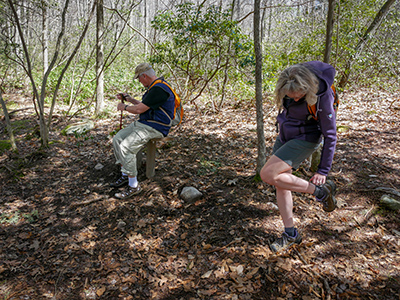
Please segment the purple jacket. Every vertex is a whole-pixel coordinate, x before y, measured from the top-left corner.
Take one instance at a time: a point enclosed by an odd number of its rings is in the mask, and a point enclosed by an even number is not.
[[[334,98],[332,89],[330,88],[333,83],[336,71],[331,65],[318,61],[312,61],[306,63],[318,78],[320,83],[318,92],[317,113],[318,121],[311,119],[308,110],[306,101],[301,100],[297,102],[293,101],[283,106],[283,110],[277,117],[277,121],[279,125],[279,136],[282,143],[292,139],[297,139],[317,143],[321,142],[323,135],[324,141],[322,150],[321,159],[317,172],[323,175],[327,175],[330,171],[334,154],[337,139],[336,132],[336,121],[335,112],[333,106]]]

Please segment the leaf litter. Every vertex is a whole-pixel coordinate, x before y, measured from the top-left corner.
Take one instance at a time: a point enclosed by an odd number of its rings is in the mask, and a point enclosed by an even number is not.
[[[97,120],[95,128],[85,136],[63,136],[59,133],[67,124],[61,116],[55,116],[51,140],[55,141],[46,152],[39,152],[37,139],[24,139],[30,130],[17,132],[19,156],[8,152],[1,154],[0,294],[4,299],[350,299],[399,299],[400,281],[400,266],[399,213],[378,206],[383,188],[400,191],[400,150],[399,101],[378,91],[361,90],[343,92],[337,120],[340,130],[331,176],[338,186],[338,209],[327,215],[311,196],[294,193],[295,221],[303,236],[303,243],[282,253],[272,254],[267,244],[283,230],[272,187],[254,180],[257,154],[257,141],[254,104],[239,108],[226,107],[217,115],[200,113],[191,108],[186,109],[187,120],[173,134],[173,141],[159,147],[157,151],[156,176],[151,180],[146,179],[142,167],[139,178],[143,185],[143,192],[134,198],[120,201],[112,196],[116,192],[107,185],[119,176],[112,152],[110,132],[119,125],[118,113],[107,119]],[[265,131],[268,154],[271,150],[276,135],[271,107],[265,105]],[[193,202],[183,201],[178,195],[185,186],[193,186],[203,194],[202,198]],[[13,120],[27,119],[35,126],[37,120],[21,111]],[[308,179],[312,176],[305,163],[296,174]],[[7,139],[2,122],[1,139]],[[125,115],[125,125],[134,119]]]

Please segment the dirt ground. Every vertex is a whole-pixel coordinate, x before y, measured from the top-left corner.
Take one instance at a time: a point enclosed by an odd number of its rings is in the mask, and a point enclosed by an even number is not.
[[[295,222],[304,239],[301,244],[277,255],[269,251],[268,242],[282,232],[283,226],[276,205],[274,188],[255,180],[257,145],[254,103],[238,103],[224,109],[220,114],[200,113],[187,106],[185,122],[172,133],[173,140],[158,148],[155,178],[145,179],[142,168],[139,177],[144,191],[130,200],[119,200],[113,197],[116,190],[108,186],[119,174],[114,162],[110,133],[119,126],[119,114],[115,112],[111,117],[95,120],[96,127],[85,135],[63,136],[60,132],[67,124],[60,111],[56,113],[50,137],[51,145],[46,151],[39,148],[36,119],[33,108],[12,113],[19,155],[6,150],[0,153],[0,299],[303,299],[400,299],[400,213],[380,206],[380,197],[386,193],[380,188],[389,188],[400,191],[400,100],[398,95],[389,95],[381,91],[360,90],[342,93],[338,117],[338,144],[330,177],[337,185],[338,209],[326,214],[310,195],[294,193]],[[265,129],[267,152],[270,152],[276,134],[274,124],[275,111],[265,105]],[[184,186],[193,186],[203,193],[203,197],[193,202],[182,201],[180,194]],[[4,95],[5,100],[17,102],[22,109],[33,105],[20,95]],[[299,176],[308,179],[312,176],[306,164],[295,173]],[[0,140],[7,140],[4,120],[0,125]],[[133,119],[125,115],[124,123],[128,124]],[[71,120],[77,123],[83,116]]]

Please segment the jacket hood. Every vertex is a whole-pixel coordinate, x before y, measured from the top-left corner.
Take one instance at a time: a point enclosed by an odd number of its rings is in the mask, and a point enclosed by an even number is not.
[[[304,64],[308,66],[309,66],[312,70],[315,75],[320,79],[320,86],[319,88],[318,95],[325,93],[328,88],[332,86],[336,72],[335,68],[329,64],[323,62],[317,61],[311,61]]]

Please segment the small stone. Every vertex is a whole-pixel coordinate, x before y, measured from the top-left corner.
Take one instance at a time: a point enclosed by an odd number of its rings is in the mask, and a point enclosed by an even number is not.
[[[64,135],[75,135],[77,136],[85,134],[87,132],[88,132],[94,128],[95,126],[94,122],[91,120],[83,120],[83,121],[69,125],[64,129],[63,129],[61,133]]]
[[[397,200],[393,198],[388,195],[383,195],[380,200],[381,204],[385,206],[389,209],[394,210],[400,210],[400,201]]]
[[[96,170],[101,170],[103,168],[105,168],[103,167],[105,166],[100,163],[98,163],[95,167]]]
[[[228,179],[227,186],[236,186],[238,181],[238,180],[236,177],[235,179],[229,180]]]
[[[193,187],[184,187],[180,195],[183,200],[188,201],[194,201],[202,197],[203,194],[195,188]]]
[[[270,202],[266,203],[266,205],[267,209],[275,211],[278,211],[279,209],[277,205],[271,202]]]
[[[119,221],[118,226],[119,229],[123,229],[126,225],[126,222],[122,221]]]

